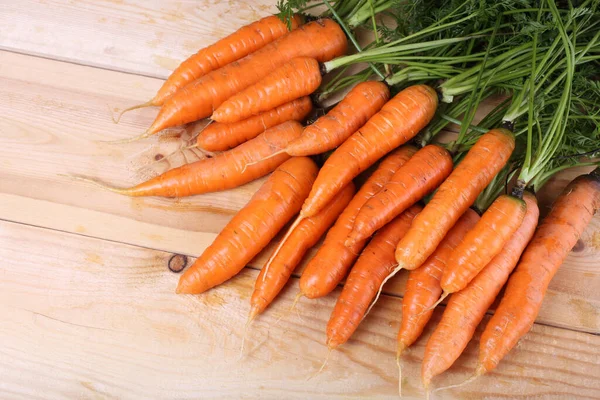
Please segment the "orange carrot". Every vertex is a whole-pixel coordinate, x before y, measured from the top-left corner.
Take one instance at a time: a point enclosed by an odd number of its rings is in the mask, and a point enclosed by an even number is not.
[[[506,243],[521,225],[526,213],[526,203],[521,199],[508,195],[502,195],[497,198],[482,216],[476,226],[465,236],[463,240],[450,256],[449,265],[444,271],[441,281],[441,286],[444,292],[443,296],[464,289],[468,284],[495,256],[501,252]]]
[[[318,171],[316,164],[308,158],[292,158],[281,165],[268,179],[254,195],[245,207],[236,214],[214,241],[181,277],[177,289],[177,293],[194,294],[201,293],[224,282],[237,274],[255,257],[299,210],[313,183]]]
[[[147,181],[130,188],[123,189],[101,186],[114,192],[133,197],[147,196],[182,197],[234,188],[257,179],[269,173],[291,157],[286,154],[281,154],[276,157],[268,158],[269,155],[275,153],[301,134],[303,129],[301,124],[295,121],[289,121],[269,129],[257,137],[229,151],[220,154],[213,158],[202,160],[173,169]],[[255,160],[263,160],[248,167],[245,166]]]
[[[330,60],[345,53],[347,48],[347,40],[341,28],[334,22],[328,19],[322,19],[304,25],[238,61],[233,62],[198,79],[179,90],[165,102],[154,122],[148,130],[142,137],[154,134],[166,128],[194,121],[210,116],[216,108],[228,98],[260,80],[292,58],[299,57],[311,57],[320,62]]]
[[[428,340],[423,360],[421,374],[425,388],[429,385],[432,378],[448,369],[461,354],[474,334],[476,329],[516,265],[522,253],[533,235],[538,222],[539,212],[535,196],[525,191],[523,198],[527,205],[527,211],[522,223],[501,251],[464,289],[454,294],[450,299],[440,322]]]
[[[320,86],[322,79],[319,63],[315,59],[307,57],[298,57],[287,62],[253,85],[234,95],[221,104],[212,114],[211,119],[222,123],[234,123],[264,112],[301,97],[310,95]]]
[[[294,270],[298,265],[309,248],[313,247],[332,224],[351,200],[355,192],[355,185],[351,183],[330,203],[316,216],[302,220],[296,227],[279,250],[276,255],[272,256],[261,270],[255,283],[255,287],[250,301],[251,305],[249,320],[253,320],[258,314],[263,312],[279,293],[286,283]]]
[[[309,217],[315,214],[337,194],[347,183],[390,151],[414,137],[433,118],[437,105],[437,93],[431,88],[424,85],[415,85],[403,90],[391,100],[361,128],[343,143],[327,160],[323,166],[307,200],[303,206],[301,216]]]
[[[214,152],[227,150],[235,147],[257,136],[269,128],[290,120],[302,121],[312,110],[312,103],[309,97],[302,97],[263,113],[239,122],[228,124],[214,122],[208,125],[198,136],[197,141],[197,145],[204,150]]]
[[[436,192],[421,214],[417,217],[408,233],[399,243],[396,252],[396,258],[399,264],[397,270],[404,268],[410,270],[417,268],[430,256],[449,230],[502,168],[510,157],[515,145],[514,135],[510,131],[503,129],[493,129],[482,135],[476,143]]]
[[[436,301],[441,294],[440,279],[445,268],[447,268],[450,255],[466,234],[479,221],[479,216],[476,212],[469,208],[459,219],[446,235],[434,252],[420,267],[410,272],[402,303],[402,318],[397,340],[398,344],[397,353],[399,357],[405,349],[413,344],[419,337],[433,313],[432,309],[428,310]]]
[[[498,308],[483,332],[480,342],[479,364],[476,371],[478,376],[494,369],[500,361],[532,327],[540,309],[545,294],[552,278],[569,253],[600,206],[600,169],[596,168],[592,173],[578,177],[568,185],[555,202],[551,211],[542,221],[522,256],[514,274],[509,279],[505,293]]]
[[[361,208],[355,219],[355,223],[352,231],[346,241],[346,245],[350,246],[355,242],[369,237],[376,231],[441,184],[446,177],[451,173],[453,166],[453,161],[449,151],[437,145],[429,145],[419,151],[404,165],[398,170],[381,191],[367,201]]]
[[[423,208],[419,205],[414,205],[394,219],[379,231],[375,235],[361,254],[350,273],[329,320],[327,327],[327,344],[330,349],[336,348],[347,341],[357,328],[375,297],[379,287],[388,274],[393,270],[396,265],[394,254],[396,244],[408,230],[413,219]]]
[[[182,62],[170,75],[152,99],[145,103],[123,110],[119,117],[125,112],[148,106],[160,106],[177,91],[189,83],[210,72],[242,58],[252,53],[289,32],[287,24],[276,16],[268,16],[243,27],[226,37],[209,46],[202,49]],[[291,28],[296,29],[302,22],[301,16],[295,14],[291,21]]]
[[[383,160],[377,169],[363,185],[333,226],[328,233],[324,242],[316,254],[309,262],[300,279],[300,289],[302,294],[309,298],[316,298],[324,296],[331,292],[341,281],[364,247],[366,240],[357,243],[351,248],[344,246],[344,242],[353,225],[354,217],[362,205],[373,195],[379,191],[399,167],[405,163],[418,150],[412,146],[404,146],[394,151]]]
[[[369,81],[357,85],[331,110],[312,124],[306,127],[302,136],[288,144],[285,150],[289,155],[300,156],[319,154],[336,148],[368,121],[389,100],[389,89],[383,82]]]

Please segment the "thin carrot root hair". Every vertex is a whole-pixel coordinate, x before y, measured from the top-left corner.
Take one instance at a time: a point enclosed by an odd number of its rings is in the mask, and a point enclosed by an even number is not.
[[[244,327],[244,329],[240,350],[238,361],[242,360],[244,355],[245,341],[251,325],[255,319],[256,315],[252,315],[252,311],[251,314],[248,319]]]
[[[87,183],[98,188],[104,189],[104,190],[120,194],[128,194],[129,190],[128,188],[120,188],[108,185],[101,182],[97,180],[80,176],[63,174],[59,174],[57,175],[68,178],[75,181],[78,181]]]
[[[447,292],[443,292],[443,293],[437,301],[431,306],[427,308],[417,315],[417,317],[419,317],[424,314],[434,309],[444,300],[452,293]]]
[[[401,399],[402,395],[402,369],[400,359],[401,353],[400,348],[396,355],[396,362],[398,369],[398,395]]]
[[[117,118],[114,117],[114,113],[113,115],[111,109],[111,116],[113,123],[118,124],[120,120],[124,113],[138,109],[144,108],[147,107],[154,106],[154,102],[153,104],[154,99],[152,99],[148,101],[147,102],[132,106],[125,109],[118,113]],[[110,105],[109,108],[110,110]]]
[[[459,384],[450,385],[442,387],[437,388],[433,390],[434,393],[439,391],[457,388],[464,386],[472,382],[479,377],[477,376],[479,375],[474,375]]]
[[[324,361],[318,371],[314,374],[308,377],[307,381],[312,379],[320,374],[323,370],[327,364],[329,360],[331,354],[334,348],[328,347],[328,352],[326,357]]]
[[[245,164],[244,169],[243,167],[242,173],[246,172],[245,171],[248,167],[264,161],[277,156],[286,152],[285,148],[281,150],[276,152],[268,156],[258,160]]]
[[[283,239],[281,240],[271,256],[264,267],[265,271],[262,278],[263,282],[265,281],[268,271],[269,267],[289,237],[294,230],[302,221],[305,217],[301,215],[296,218],[296,219],[292,225],[291,225]]]
[[[111,141],[98,141],[102,143],[117,144],[125,144],[133,142],[147,138],[155,134],[148,132],[150,131],[147,131],[142,134],[138,136],[130,138]]]
[[[390,279],[398,272],[404,267],[400,264],[384,279],[379,288],[376,296],[372,302],[361,320],[361,322],[364,320],[371,310],[379,298],[383,288],[386,282]]]

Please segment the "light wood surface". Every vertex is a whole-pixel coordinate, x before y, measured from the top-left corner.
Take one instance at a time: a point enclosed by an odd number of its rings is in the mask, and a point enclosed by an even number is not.
[[[165,266],[172,255],[198,256],[233,215],[246,203],[263,180],[230,191],[175,200],[154,198],[130,199],[76,182],[64,175],[85,175],[116,185],[129,186],[197,156],[189,152],[178,153],[167,162],[154,160],[176,151],[203,123],[172,134],[123,145],[100,142],[138,136],[151,122],[157,110],[149,109],[128,113],[117,126],[110,119],[115,111],[150,98],[175,64],[202,46],[273,10],[274,1],[245,2],[173,1],[26,1],[2,4],[0,14],[0,126],[0,220],[8,221],[0,224],[0,313],[4,318],[0,329],[2,348],[0,398],[221,397],[308,398],[394,396],[396,370],[393,352],[406,273],[401,274],[384,289],[388,295],[347,346],[333,355],[323,375],[305,381],[325,357],[324,327],[337,294],[315,302],[302,301],[298,311],[308,324],[291,315],[271,328],[270,339],[240,363],[236,363],[252,282],[270,249],[266,249],[239,278],[203,296],[174,296],[173,291],[177,278]],[[436,398],[498,398],[510,393],[523,397],[538,395],[547,398],[600,398],[599,353],[600,308],[600,219],[597,215],[555,278],[534,329],[493,375],[457,391],[436,393]],[[296,279],[252,332],[249,345],[257,345],[267,328],[286,310],[297,289]],[[424,343],[422,339],[405,359],[405,393],[422,396],[417,376]],[[476,359],[477,345],[473,342],[455,368],[438,382],[442,385],[463,380]],[[569,171],[554,180],[539,194],[545,211],[552,199],[578,171]]]

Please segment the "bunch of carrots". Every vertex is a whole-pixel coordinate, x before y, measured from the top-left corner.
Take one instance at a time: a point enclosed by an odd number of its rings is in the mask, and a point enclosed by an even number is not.
[[[176,293],[200,294],[234,277],[289,223],[289,227],[259,274],[250,301],[248,326],[274,301],[308,251],[324,236],[324,241],[300,277],[298,298],[323,298],[346,279],[326,329],[326,344],[331,350],[346,343],[378,299],[384,283],[402,269],[409,271],[398,338],[398,366],[403,352],[419,338],[438,303],[450,296],[441,321],[427,343],[422,369],[422,380],[427,389],[432,379],[449,368],[466,347],[491,304],[507,282],[505,294],[481,338],[477,376],[492,371],[533,325],[550,281],[600,206],[600,168],[572,181],[540,223],[535,192],[558,171],[577,166],[595,166],[600,146],[600,88],[594,70],[600,59],[599,0],[572,2],[560,9],[554,0],[486,3],[481,1],[409,2],[350,0],[280,2],[281,14],[269,16],[244,27],[188,58],[170,75],[153,99],[139,106],[160,106],[155,122],[136,141],[170,128],[210,117],[210,124],[198,134],[194,147],[215,155],[174,169],[131,188],[107,188],[124,195],[179,197],[230,189],[270,174],[269,178],[180,279]],[[504,100],[476,124],[472,123],[477,106],[490,95],[504,94]],[[346,95],[319,118],[312,118],[319,101],[344,88]],[[458,124],[461,130],[452,142],[437,141],[437,134],[450,123]],[[352,34],[357,29],[372,30],[374,40],[362,48]],[[386,26],[375,18],[382,11],[396,18],[395,26]],[[362,62],[365,68],[350,76],[345,67]],[[324,11],[316,18],[305,13],[319,6]],[[323,76],[340,67],[340,72],[324,83]],[[347,56],[349,41],[356,52]]]

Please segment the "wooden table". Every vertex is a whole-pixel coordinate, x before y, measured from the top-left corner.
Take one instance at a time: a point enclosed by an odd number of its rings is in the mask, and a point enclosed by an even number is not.
[[[309,380],[326,356],[324,328],[339,290],[322,300],[299,302],[297,315],[284,315],[297,291],[297,276],[249,333],[246,357],[238,360],[242,332],[248,311],[249,296],[264,254],[232,281],[201,296],[174,295],[178,276],[167,269],[168,260],[198,256],[237,210],[243,206],[262,181],[230,191],[177,200],[154,198],[130,199],[82,185],[59,174],[81,174],[119,185],[130,185],[169,168],[169,162],[153,162],[179,148],[182,139],[166,135],[124,145],[101,143],[140,134],[151,123],[156,111],[149,108],[126,115],[118,126],[110,120],[114,111],[149,99],[172,69],[187,55],[242,25],[274,11],[274,0],[254,2],[106,0],[21,0],[0,5],[0,261],[0,398],[274,398],[396,398],[395,346],[405,274],[388,284],[382,299],[348,344],[332,354],[325,371]],[[596,217],[554,280],[536,325],[495,372],[465,387],[435,394],[435,398],[600,398],[600,218]],[[431,327],[402,360],[404,394],[409,398],[423,398],[419,377],[420,362]],[[436,381],[436,386],[459,382],[473,373],[478,345],[476,338],[451,370]],[[546,204],[578,171],[571,171],[552,181],[541,195]],[[171,165],[185,162],[180,154],[171,160]]]

